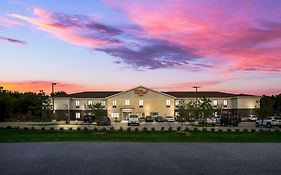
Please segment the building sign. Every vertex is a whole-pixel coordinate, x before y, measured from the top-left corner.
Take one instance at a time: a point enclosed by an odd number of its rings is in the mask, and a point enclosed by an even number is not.
[[[134,93],[140,96],[144,96],[142,95],[147,94],[148,90],[149,89],[143,90],[145,89],[135,89],[134,91],[136,92]]]

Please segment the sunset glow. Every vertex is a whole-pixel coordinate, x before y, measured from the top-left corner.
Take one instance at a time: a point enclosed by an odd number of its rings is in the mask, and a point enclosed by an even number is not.
[[[232,1],[226,0],[166,0],[162,1],[128,0],[121,1],[107,0],[75,2],[61,1],[59,6],[49,1],[27,1],[23,4],[8,0],[0,3],[0,37],[0,85],[9,90],[38,92],[42,89],[50,93],[51,82],[59,82],[58,90],[72,92],[88,90],[125,90],[141,85],[160,90],[168,91],[170,90],[193,91],[192,86],[199,85],[202,91],[220,91],[236,93],[249,93],[259,95],[281,94],[281,1],[243,0]]]

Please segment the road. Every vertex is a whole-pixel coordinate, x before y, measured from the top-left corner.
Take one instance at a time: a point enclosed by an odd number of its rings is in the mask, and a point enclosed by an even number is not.
[[[111,142],[105,143],[101,142],[97,143],[91,142],[52,142],[50,143],[8,143],[0,144],[0,170],[2,175],[14,175],[18,174],[25,175],[33,175],[38,174],[42,175],[57,174],[68,175],[72,174],[85,175],[90,174],[139,175],[149,174],[156,175],[189,175],[196,174],[221,175],[226,174],[230,175],[239,174],[255,175],[274,174],[280,174],[281,170],[280,161],[281,163],[281,144],[263,143],[125,143]]]

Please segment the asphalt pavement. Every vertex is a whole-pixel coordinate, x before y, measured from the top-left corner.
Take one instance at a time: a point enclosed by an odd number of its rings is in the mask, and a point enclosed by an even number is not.
[[[150,174],[154,175],[189,175],[196,174],[221,175],[225,174],[232,175],[237,174],[250,175],[281,174],[281,144],[277,143],[142,143],[94,142],[47,142],[43,143],[6,143],[0,144],[0,174],[7,175],[14,175],[18,174],[25,175],[33,175],[37,174],[44,175],[57,174],[68,175],[72,174],[83,175],[91,174],[134,175],[146,175]]]

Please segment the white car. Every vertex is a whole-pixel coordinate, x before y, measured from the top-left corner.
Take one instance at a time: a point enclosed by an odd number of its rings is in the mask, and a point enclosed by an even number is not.
[[[263,120],[257,120],[256,123],[256,127],[263,126],[267,126],[269,128],[273,126],[279,126],[281,129],[281,117],[279,116],[270,116]]]
[[[136,125],[139,126],[140,122],[139,124],[139,119],[137,115],[130,115],[128,121],[128,126],[132,125]]]
[[[171,116],[166,116],[165,119],[165,121],[170,122],[174,122],[175,120],[175,118]]]

